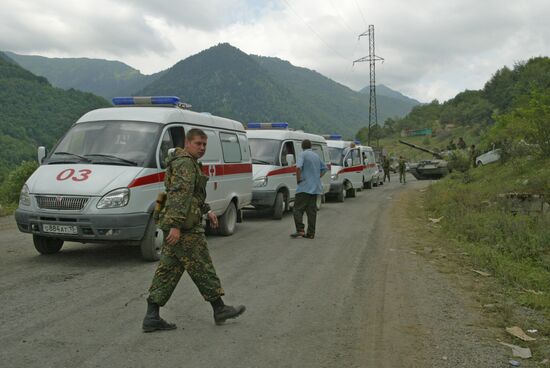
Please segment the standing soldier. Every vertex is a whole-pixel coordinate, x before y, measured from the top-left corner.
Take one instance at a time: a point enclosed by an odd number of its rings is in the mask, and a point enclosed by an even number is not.
[[[457,146],[460,150],[461,149],[465,150],[467,147],[466,143],[461,136],[460,138],[459,136],[459,142],[458,140]]]
[[[226,306],[221,298],[224,293],[210,257],[201,217],[206,213],[213,228],[218,227],[218,219],[205,202],[207,177],[202,174],[201,165],[197,160],[205,154],[208,136],[201,129],[190,129],[186,136],[184,149],[178,147],[168,159],[165,180],[165,185],[167,193],[165,206],[161,210],[159,216],[159,226],[167,236],[164,240],[160,262],[154,275],[147,300],[148,305],[142,328],[144,332],[175,329],[177,325],[164,321],[159,314],[159,308],[167,303],[183,273],[186,270],[206,301],[212,304],[215,323],[219,325],[231,318],[235,318],[245,311],[245,306]]]
[[[383,156],[383,161],[382,166],[384,170],[384,183],[386,180],[386,176],[388,180],[389,183],[390,181],[390,161],[388,157],[387,156]]]
[[[406,162],[402,155],[401,157],[400,155],[398,163],[399,177],[400,183],[406,184]]]

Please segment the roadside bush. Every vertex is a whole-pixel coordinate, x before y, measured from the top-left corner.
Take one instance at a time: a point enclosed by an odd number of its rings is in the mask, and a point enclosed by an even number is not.
[[[34,161],[25,161],[12,171],[0,187],[0,205],[5,208],[9,208],[18,203],[19,199],[19,195],[22,187],[25,182],[36,169],[39,165]]]

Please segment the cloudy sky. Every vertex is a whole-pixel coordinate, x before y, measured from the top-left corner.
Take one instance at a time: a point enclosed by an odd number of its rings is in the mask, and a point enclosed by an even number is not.
[[[442,101],[465,89],[480,89],[497,69],[536,56],[548,56],[550,52],[550,0],[312,0],[190,0],[170,1],[148,0],[0,0],[0,50],[54,57],[84,57],[120,60],[148,75],[167,68],[180,60],[222,42],[228,42],[247,53],[282,58],[296,65],[313,69],[353,89],[359,89],[369,84],[369,63],[359,63],[352,67],[352,62],[368,54],[368,37],[358,38],[372,23],[375,27],[376,54],[384,58],[384,63],[377,64],[377,83],[385,84],[423,102],[436,98]]]

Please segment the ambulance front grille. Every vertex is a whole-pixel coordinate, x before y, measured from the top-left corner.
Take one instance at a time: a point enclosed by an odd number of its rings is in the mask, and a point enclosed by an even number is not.
[[[39,208],[43,209],[62,210],[80,210],[84,208],[89,199],[88,197],[66,196],[36,196],[37,201]]]

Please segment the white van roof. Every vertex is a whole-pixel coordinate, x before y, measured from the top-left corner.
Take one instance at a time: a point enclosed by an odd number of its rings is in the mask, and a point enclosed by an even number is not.
[[[373,148],[369,146],[360,145],[357,147],[359,147],[366,151],[372,151],[374,152]]]
[[[325,138],[319,135],[308,133],[302,131],[298,131],[283,129],[250,129],[246,131],[248,138],[266,139],[285,140],[303,140],[307,139],[313,142],[324,143],[326,142]]]
[[[243,125],[237,121],[212,115],[208,113],[200,113],[176,107],[147,107],[115,107],[98,109],[90,111],[77,120],[76,124],[87,122],[117,120],[136,121],[151,122],[160,124],[177,123],[185,123],[193,125],[208,127],[213,127],[230,130],[244,131]]]
[[[351,147],[350,146],[350,144],[355,142],[350,141],[336,140],[326,140],[328,147],[343,148]]]

